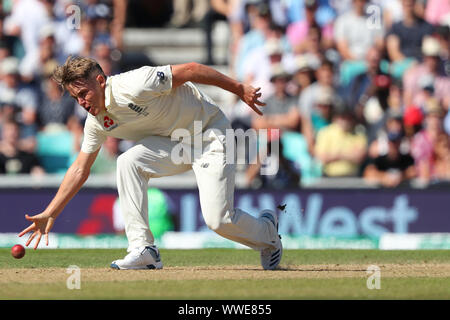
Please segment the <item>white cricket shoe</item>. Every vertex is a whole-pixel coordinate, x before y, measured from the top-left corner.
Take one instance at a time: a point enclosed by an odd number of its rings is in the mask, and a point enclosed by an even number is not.
[[[273,211],[269,210],[263,210],[260,214],[259,218],[267,221],[269,225],[270,231],[273,237],[272,244],[274,245],[272,246],[261,250],[260,257],[261,263],[264,270],[274,270],[279,264],[281,260],[283,249],[281,237],[278,233],[278,217]]]
[[[132,250],[124,259],[115,260],[110,264],[111,268],[120,270],[129,269],[137,270],[138,269],[162,269],[163,265],[161,261],[159,250],[154,246],[147,246]]]

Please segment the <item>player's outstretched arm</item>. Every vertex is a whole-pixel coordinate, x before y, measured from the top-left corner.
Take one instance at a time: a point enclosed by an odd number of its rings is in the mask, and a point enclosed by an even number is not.
[[[35,237],[36,239],[34,249],[38,247],[41,238],[44,234],[46,246],[48,243],[48,234],[53,226],[55,219],[62,211],[67,204],[80,189],[89,176],[90,169],[96,158],[100,149],[95,152],[88,154],[89,153],[80,152],[78,156],[65,175],[63,180],[54,198],[42,213],[32,216],[25,215],[26,219],[31,222],[31,225],[23,230],[19,235],[20,237],[29,232],[33,232],[26,243],[27,247]]]
[[[172,88],[175,88],[188,81],[203,84],[216,86],[233,93],[238,96],[258,114],[262,116],[262,113],[257,106],[262,106],[266,105],[258,99],[261,97],[260,88],[255,88],[249,85],[243,84],[227,76],[208,66],[192,62],[194,63],[189,63],[171,66],[172,70]]]

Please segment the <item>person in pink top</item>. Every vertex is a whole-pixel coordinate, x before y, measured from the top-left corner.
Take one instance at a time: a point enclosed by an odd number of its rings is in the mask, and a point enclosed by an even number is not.
[[[301,21],[295,22],[289,25],[286,31],[287,36],[290,43],[292,47],[294,52],[302,53],[302,48],[304,43],[307,39],[310,27],[315,26],[320,27],[322,35],[321,36],[324,46],[331,46],[333,39],[333,32],[332,25],[329,24],[322,27],[319,26],[315,18],[315,15],[318,8],[318,0],[305,0],[305,19]]]
[[[443,105],[448,105],[450,102],[450,79],[443,70],[443,62],[440,57],[441,48],[438,40],[433,37],[425,37],[422,44],[422,50],[424,57],[423,62],[409,69],[403,76],[404,92],[403,98],[406,105],[414,104],[419,105],[424,105],[426,98],[426,90],[420,90],[423,89],[429,88],[434,97],[438,98]]]
[[[442,19],[447,15],[450,13],[450,1],[446,0],[428,0],[426,5],[425,14],[425,20],[431,24],[437,25],[442,23]]]
[[[443,129],[443,121],[442,121],[444,114],[443,110],[439,104],[435,101],[435,103],[429,103],[425,111],[426,116],[424,120],[424,128],[414,136],[411,146],[411,153],[414,159],[419,180],[424,183],[428,183],[432,180],[438,177],[436,168],[437,162],[435,148],[441,136],[446,136],[446,135]]]

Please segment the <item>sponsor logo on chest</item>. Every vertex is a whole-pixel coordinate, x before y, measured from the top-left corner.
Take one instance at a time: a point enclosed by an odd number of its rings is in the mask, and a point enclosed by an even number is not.
[[[146,112],[147,107],[144,108],[132,103],[130,103],[128,104],[128,108],[129,108],[135,112],[139,115],[147,116],[148,114],[148,112]]]

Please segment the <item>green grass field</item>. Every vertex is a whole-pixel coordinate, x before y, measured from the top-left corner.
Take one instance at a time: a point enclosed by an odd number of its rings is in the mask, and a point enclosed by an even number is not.
[[[259,252],[250,250],[218,249],[186,250],[160,250],[164,265],[164,270],[121,271],[109,269],[110,262],[125,255],[125,250],[107,249],[86,249],[28,250],[24,258],[19,260],[11,258],[10,249],[0,249],[0,299],[284,299],[450,299],[450,252],[442,250],[412,251],[345,250],[285,250],[279,271],[264,271],[259,265]],[[369,264],[380,267],[381,289],[369,290],[366,285],[369,275],[366,271]],[[74,264],[80,268],[81,289],[69,290],[65,283],[70,276],[65,269]]]

